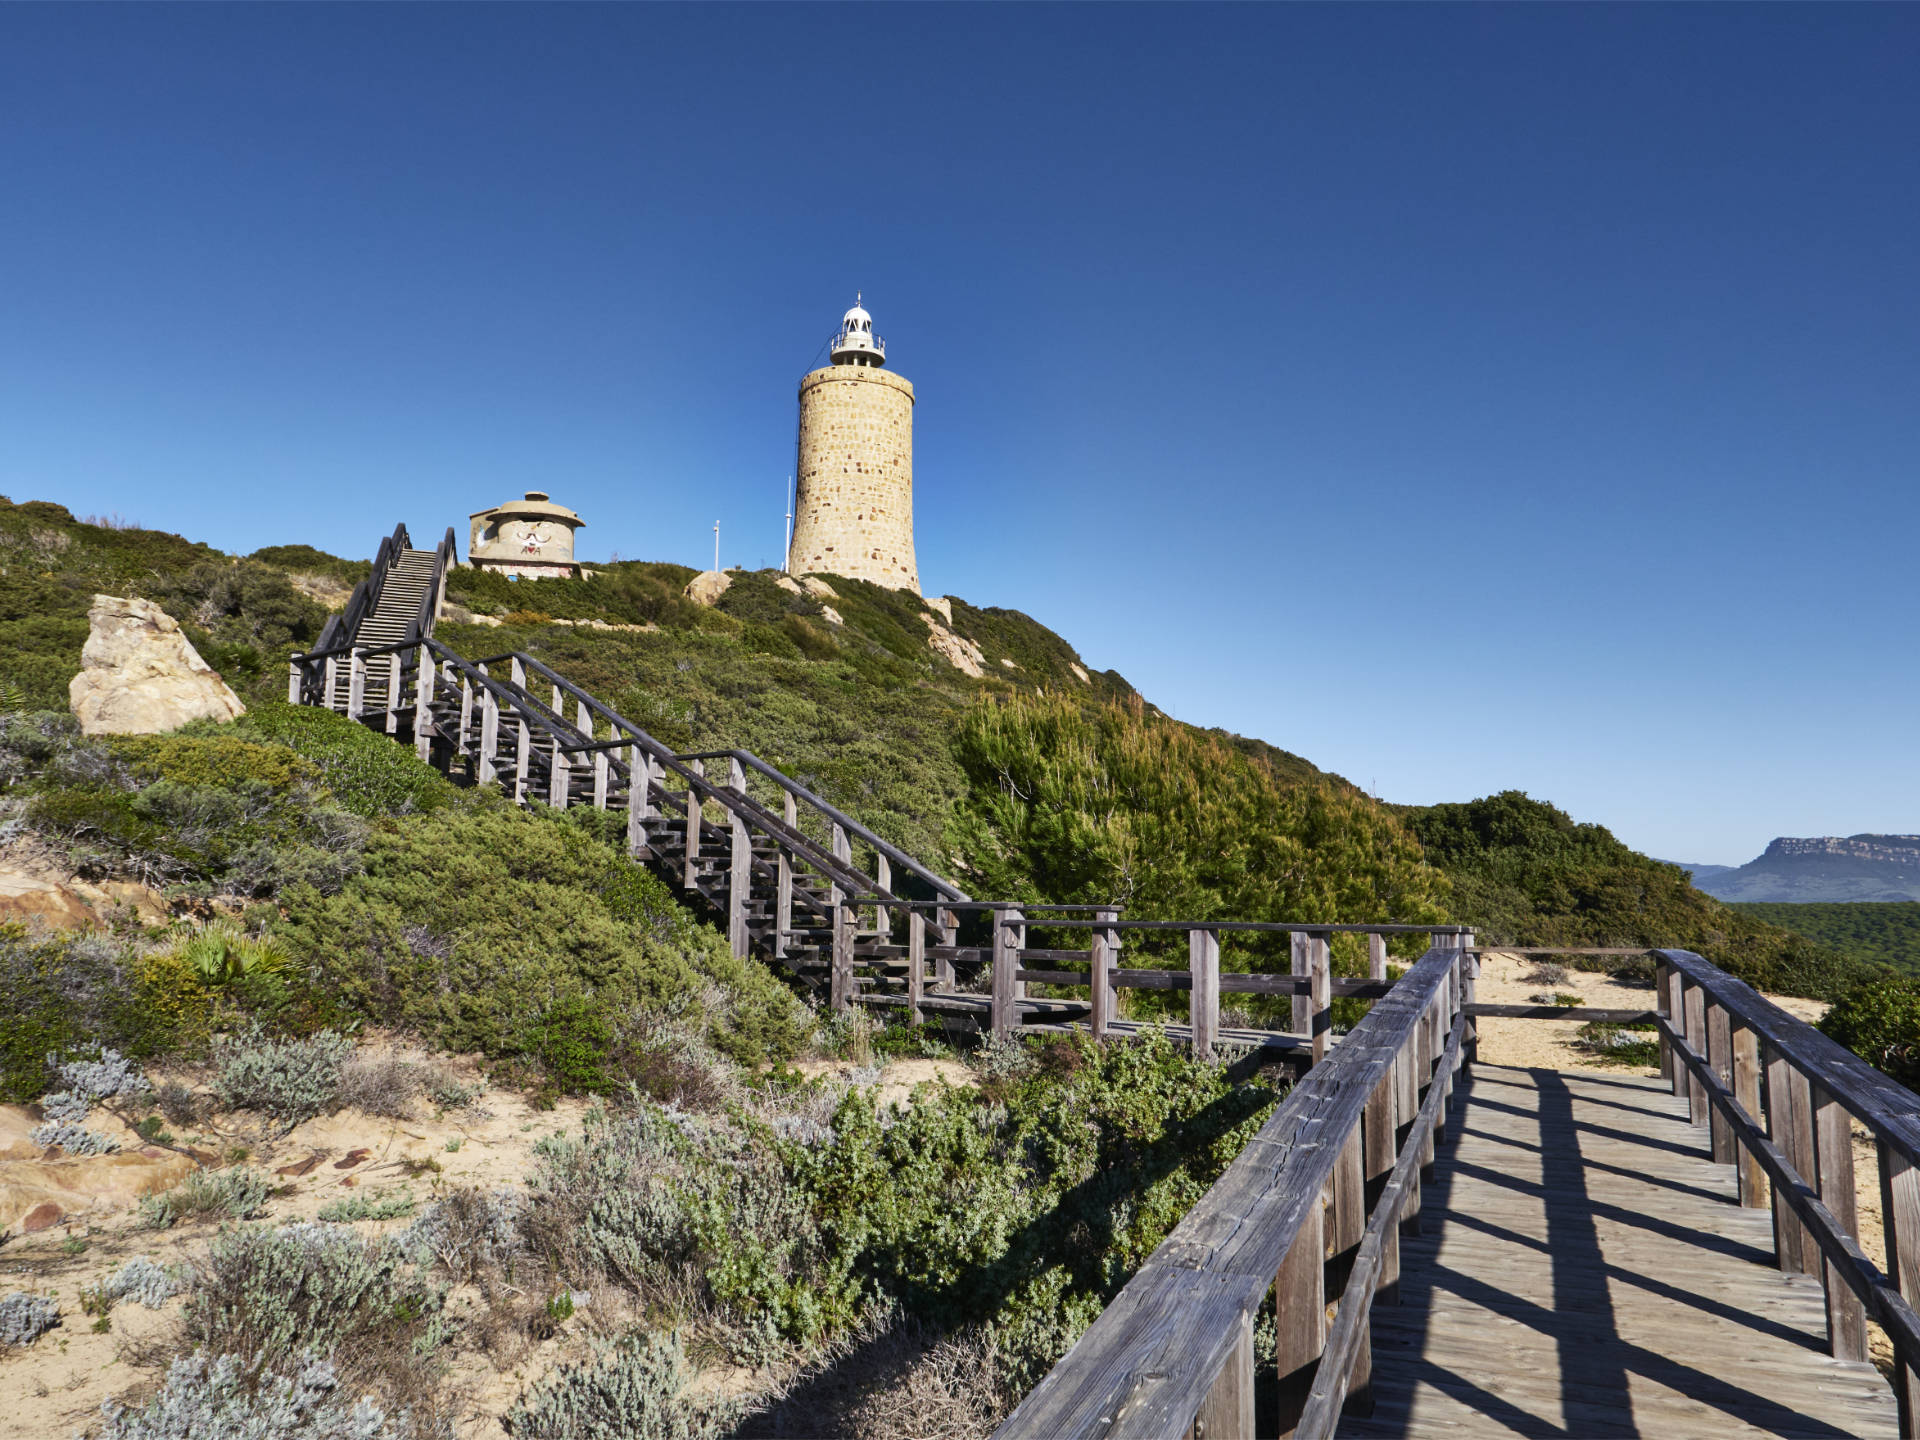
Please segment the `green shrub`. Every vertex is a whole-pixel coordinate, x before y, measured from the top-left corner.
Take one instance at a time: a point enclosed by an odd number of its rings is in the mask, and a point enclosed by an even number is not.
[[[24,1103],[42,1096],[52,1078],[47,1056],[76,1054],[105,1044],[136,1058],[149,1057],[173,1047],[186,1018],[183,1011],[149,1008],[138,985],[143,963],[119,940],[88,933],[30,936],[24,926],[0,924],[0,1047],[0,1103]]]
[[[364,1191],[357,1190],[345,1198],[322,1207],[316,1214],[317,1220],[327,1223],[344,1223],[366,1220],[377,1221],[409,1217],[418,1204],[409,1191],[376,1197]]]
[[[518,811],[501,804],[451,809],[383,824],[368,843],[365,871],[332,897],[302,890],[290,894],[282,936],[343,1010],[416,1030],[449,1049],[545,1058],[581,1089],[602,1088],[595,1053],[611,1054],[624,1028],[648,1013],[683,1009],[711,991],[717,1003],[703,1015],[714,1045],[743,1063],[796,1053],[809,1028],[804,1010],[762,966],[732,958],[719,934],[693,920],[663,883],[563,814]]]
[[[240,733],[279,744],[315,768],[320,781],[336,803],[355,814],[368,817],[426,812],[454,803],[458,795],[442,775],[417,759],[411,750],[342,715],[316,707],[288,705],[283,701],[257,702],[237,725]]]
[[[1823,1033],[1850,1049],[1909,1089],[1920,1089],[1920,986],[1908,978],[1889,975],[1860,985],[1838,1000],[1818,1024]]]

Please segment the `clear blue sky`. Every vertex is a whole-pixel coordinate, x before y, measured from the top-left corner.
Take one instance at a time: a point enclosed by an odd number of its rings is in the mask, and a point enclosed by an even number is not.
[[[667,8],[11,6],[0,9],[0,493],[124,515],[240,551],[297,540],[360,556],[399,519],[426,534],[532,486],[584,512],[583,552],[706,564],[717,518],[726,563],[777,564],[798,381],[858,287],[916,390],[916,528],[926,590],[1029,611],[1182,718],[1262,736],[1397,800],[1425,802],[1524,787],[1660,856],[1737,864],[1774,835],[1920,829],[1915,570],[1919,441],[1920,8],[1880,7]]]

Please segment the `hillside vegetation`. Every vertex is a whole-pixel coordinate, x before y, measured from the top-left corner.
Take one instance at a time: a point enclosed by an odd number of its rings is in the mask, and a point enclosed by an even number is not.
[[[1733,902],[1731,908],[1766,924],[1801,935],[1863,964],[1890,966],[1909,974],[1920,975],[1920,902],[1831,902],[1827,903]]]

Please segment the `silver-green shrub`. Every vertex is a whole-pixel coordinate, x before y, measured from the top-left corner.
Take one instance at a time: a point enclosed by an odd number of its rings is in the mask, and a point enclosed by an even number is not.
[[[417,1354],[437,1346],[444,1293],[417,1273],[392,1239],[367,1239],[341,1226],[307,1222],[275,1228],[253,1227],[223,1232],[212,1244],[184,1313],[189,1338],[216,1352],[258,1355],[271,1364],[279,1364],[312,1348],[331,1355],[344,1343],[377,1334],[384,1346],[409,1341]]]
[[[183,1219],[220,1215],[243,1220],[263,1209],[270,1189],[266,1175],[257,1170],[235,1165],[224,1170],[197,1170],[175,1188],[142,1199],[138,1209],[139,1222],[148,1229],[166,1229]]]
[[[59,1146],[70,1156],[90,1156],[114,1152],[120,1148],[118,1141],[78,1124],[48,1122],[35,1127],[28,1133],[32,1143],[45,1147]]]
[[[332,1363],[311,1359],[291,1376],[273,1373],[257,1362],[245,1365],[233,1355],[222,1355],[209,1364],[203,1351],[173,1361],[163,1389],[139,1412],[106,1401],[101,1440],[407,1440],[412,1433],[404,1415],[391,1420],[368,1396],[348,1407],[338,1395],[339,1381]]]
[[[323,1207],[317,1212],[316,1219],[328,1223],[346,1223],[363,1220],[385,1220],[403,1218],[412,1214],[418,1203],[408,1191],[376,1197],[358,1189],[344,1199]]]
[[[42,1334],[59,1324],[59,1306],[52,1298],[16,1291],[0,1299],[0,1344],[22,1346],[30,1344]]]
[[[716,1440],[735,1411],[733,1406],[689,1396],[686,1390],[691,1377],[677,1338],[635,1334],[603,1348],[591,1362],[564,1367],[526,1393],[501,1422],[514,1440],[680,1440]]]
[[[109,1098],[141,1098],[151,1092],[151,1085],[135,1064],[115,1050],[103,1049],[98,1060],[60,1061],[57,1055],[48,1055],[48,1063],[54,1066],[65,1089],[43,1096],[40,1102],[44,1123],[31,1130],[29,1138],[39,1146],[58,1146],[73,1156],[92,1156],[119,1150],[118,1141],[84,1127],[83,1122],[94,1105]]]
[[[185,1287],[179,1276],[142,1255],[130,1260],[102,1284],[102,1293],[111,1300],[131,1299],[149,1309],[158,1309]]]
[[[518,1224],[526,1201],[523,1192],[507,1186],[488,1191],[473,1187],[460,1187],[430,1205],[399,1238],[398,1243],[420,1263],[440,1262],[456,1279],[467,1280],[484,1271],[508,1264],[525,1246]]]
[[[245,1033],[219,1039],[215,1044],[216,1087],[223,1101],[230,1106],[260,1110],[284,1122],[289,1127],[330,1110],[339,1084],[342,1067],[353,1050],[353,1040],[328,1029],[304,1038],[274,1039],[256,1021]]]

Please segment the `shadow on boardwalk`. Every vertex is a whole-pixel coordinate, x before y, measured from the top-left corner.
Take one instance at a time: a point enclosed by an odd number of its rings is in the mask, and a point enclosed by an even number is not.
[[[1623,1075],[1482,1066],[1466,1083],[1423,1208],[1424,1234],[1402,1242],[1401,1304],[1374,1309],[1376,1412],[1342,1421],[1342,1436],[1717,1437],[1744,1434],[1807,1437],[1894,1436],[1894,1396],[1873,1366],[1833,1361],[1826,1353],[1824,1301],[1818,1280],[1774,1269],[1769,1211],[1738,1207],[1732,1167],[1711,1164],[1705,1138],[1661,1081]]]

